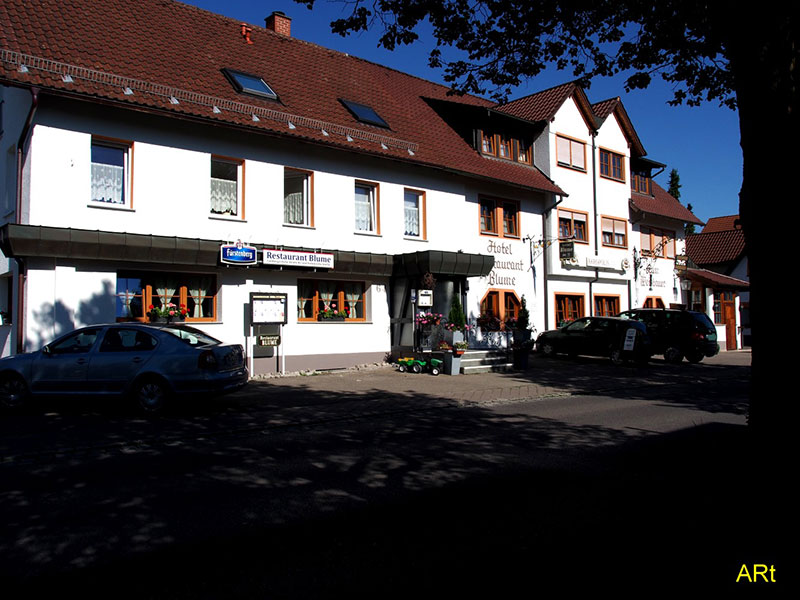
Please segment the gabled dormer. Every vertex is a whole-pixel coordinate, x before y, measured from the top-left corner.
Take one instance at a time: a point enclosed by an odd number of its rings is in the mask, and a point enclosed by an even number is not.
[[[654,172],[659,173],[665,168],[664,164],[642,157],[631,156],[631,170],[630,177],[632,193],[650,196],[654,195],[653,183],[652,179]]]

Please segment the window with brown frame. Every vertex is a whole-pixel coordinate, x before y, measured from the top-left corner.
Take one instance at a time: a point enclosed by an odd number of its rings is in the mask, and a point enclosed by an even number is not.
[[[210,211],[212,215],[221,215],[244,218],[244,199],[243,195],[244,161],[236,159],[212,156],[210,166]]]
[[[367,310],[366,302],[365,283],[360,281],[314,280],[297,279],[297,321],[315,321],[320,320],[327,314],[344,313],[346,322],[359,321],[365,321]]]
[[[644,174],[636,173],[632,173],[631,182],[631,189],[636,192],[644,194],[651,194],[650,185],[650,177]]]
[[[585,316],[585,309],[584,305],[585,299],[583,294],[555,294],[556,308],[556,323],[559,327],[566,323]]]
[[[612,152],[608,150],[600,149],[600,173],[601,177],[612,179],[616,181],[625,182],[624,167],[624,156],[620,154]]]
[[[610,217],[602,217],[601,221],[602,233],[602,244],[605,246],[623,248],[627,248],[627,220]]]
[[[641,227],[641,236],[642,256],[669,258],[675,258],[675,232],[656,228]]]
[[[498,134],[497,139],[498,157],[503,159],[512,160],[512,140],[507,136],[503,134]]]
[[[595,316],[615,316],[620,313],[620,301],[618,296],[595,295],[594,297],[595,311],[594,312]]]
[[[660,297],[647,297],[643,304],[643,308],[665,308],[665,305],[663,301]]]
[[[355,230],[358,232],[380,234],[380,213],[379,190],[378,185],[366,182],[361,182],[357,181],[355,184]]]
[[[495,135],[482,131],[481,134],[481,151],[485,154],[496,155]]]
[[[519,317],[519,312],[521,305],[520,301],[515,292],[511,290],[489,290],[482,300],[480,306],[481,315],[479,318],[479,324],[482,328],[490,330],[505,329],[505,323],[512,319],[515,320]]]
[[[494,200],[484,198],[480,200],[480,233],[485,234],[498,234],[495,218],[496,204]]]
[[[496,235],[500,237],[520,238],[520,225],[519,221],[520,205],[518,201],[504,200],[496,200],[489,198],[480,198],[480,233],[487,235]],[[502,222],[502,231],[498,231],[498,226]]]
[[[93,203],[107,206],[132,207],[131,198],[132,188],[131,184],[133,144],[113,141],[100,138],[93,138],[91,145],[91,193],[90,198]]]
[[[205,274],[121,271],[117,273],[116,294],[116,321],[136,320],[143,321],[147,320],[146,313],[153,308],[165,308],[170,304],[187,310],[186,321],[217,321],[217,285],[216,276]]]
[[[314,227],[313,212],[313,173],[296,169],[284,167],[284,224],[310,227]]]
[[[559,227],[559,238],[564,239],[574,236],[575,241],[588,243],[588,214],[581,212],[562,209],[558,209]]]
[[[480,151],[484,154],[497,157],[506,160],[514,161],[526,164],[532,164],[532,154],[530,141],[513,137],[507,134],[501,133],[490,133],[486,131],[480,131]]]
[[[528,164],[532,164],[532,150],[530,144],[523,140],[516,140],[517,156],[517,162]]]
[[[586,171],[586,159],[585,142],[570,138],[560,135],[556,135],[556,159],[559,166],[576,169],[582,171]]]
[[[426,239],[426,198],[424,192],[410,189],[404,189],[404,235],[411,238]]]

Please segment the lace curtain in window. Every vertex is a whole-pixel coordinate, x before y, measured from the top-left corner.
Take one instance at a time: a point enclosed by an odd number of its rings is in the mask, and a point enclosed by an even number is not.
[[[98,163],[92,163],[91,168],[91,199],[94,201],[115,204],[125,204],[124,191],[124,167],[120,166]]]
[[[371,232],[375,230],[374,209],[374,189],[364,186],[356,186],[355,191],[355,226],[357,231],[364,231]]]
[[[223,214],[237,215],[238,186],[235,180],[220,179],[212,177],[210,189],[211,189],[210,208],[212,213]]]

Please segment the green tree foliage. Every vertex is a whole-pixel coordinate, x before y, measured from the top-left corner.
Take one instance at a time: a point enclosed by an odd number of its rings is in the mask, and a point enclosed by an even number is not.
[[[668,193],[672,196],[677,200],[680,200],[681,195],[680,190],[681,186],[680,182],[680,178],[677,170],[673,168],[670,173],[668,187]]]
[[[466,324],[466,319],[460,299],[458,294],[453,294],[450,310],[448,316],[448,323],[455,327],[458,331],[463,331]]]
[[[344,35],[373,27],[382,28],[379,44],[389,49],[418,40],[417,26],[424,21],[430,23],[438,44],[429,57],[430,66],[444,69],[444,77],[455,93],[488,94],[499,102],[507,99],[514,87],[552,65],[567,71],[587,88],[593,77],[624,73],[626,90],[644,88],[658,76],[673,86],[672,104],[696,105],[710,100],[738,111],[744,167],[739,211],[747,246],[750,274],[750,312],[753,352],[753,390],[758,389],[758,382],[779,381],[788,365],[786,353],[763,338],[771,330],[766,321],[770,298],[781,295],[780,279],[767,274],[774,256],[792,256],[788,236],[776,239],[770,212],[759,205],[759,199],[792,197],[788,178],[766,176],[774,171],[773,157],[780,157],[782,164],[800,164],[800,148],[795,139],[800,131],[798,95],[800,91],[800,11],[791,3],[782,8],[764,7],[744,13],[719,0],[700,2],[692,0],[628,0],[624,2],[593,0],[348,0],[349,13],[331,24],[333,31]],[[770,425],[792,422],[782,414],[787,404],[753,394],[749,422]],[[458,59],[448,61],[441,49],[449,47],[459,50]],[[312,8],[316,0],[295,0]]]
[[[680,200],[681,195],[680,188],[681,188],[680,179],[677,169],[673,168],[670,173],[668,187],[668,193],[677,200]],[[684,232],[686,236],[691,235],[695,233],[695,227],[694,223],[686,223],[684,227]],[[690,211],[694,210],[691,204],[687,204],[687,209]]]

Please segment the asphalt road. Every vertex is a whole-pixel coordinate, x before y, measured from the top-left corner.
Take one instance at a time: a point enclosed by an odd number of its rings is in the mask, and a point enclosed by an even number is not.
[[[535,386],[548,394],[521,398],[534,384],[520,376],[407,379],[388,371],[274,380],[218,402],[182,408],[159,419],[140,419],[115,406],[92,401],[66,405],[54,401],[1,421],[0,506],[4,515],[0,540],[0,571],[4,590],[23,590],[32,598],[51,593],[122,598],[258,598],[395,597],[433,593],[467,596],[520,597],[547,591],[562,593],[606,590],[632,594],[654,589],[702,589],[723,594],[781,594],[791,581],[788,542],[789,499],[778,455],[750,439],[745,423],[748,370],[745,365],[713,365],[682,372],[657,364],[643,372],[609,371],[607,363],[589,360],[538,365]],[[743,563],[775,565],[776,583],[735,583]],[[585,387],[546,385],[568,376]]]

